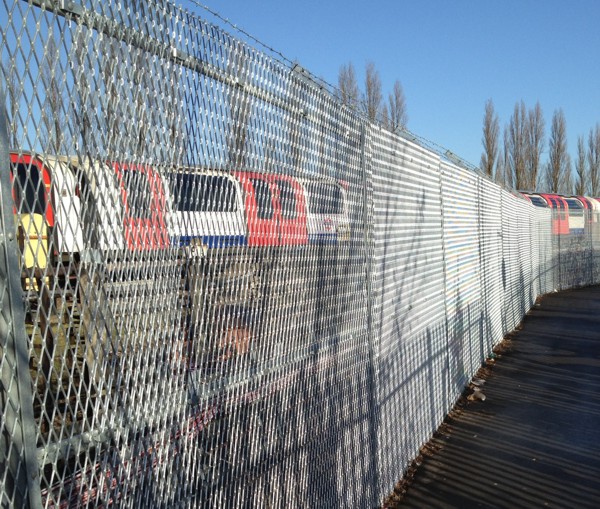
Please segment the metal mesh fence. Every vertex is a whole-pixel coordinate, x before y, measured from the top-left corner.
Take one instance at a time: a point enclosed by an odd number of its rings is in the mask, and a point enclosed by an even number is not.
[[[398,478],[397,465],[407,465],[416,454],[423,441],[437,427],[447,408],[447,343],[444,290],[444,253],[442,235],[439,159],[422,148],[384,131],[374,130],[372,148],[374,210],[373,222],[374,230],[373,284],[371,298],[373,302],[373,338],[376,350],[379,465],[382,491],[389,490]]]
[[[169,2],[0,1],[2,91],[0,162],[2,213],[0,261],[1,473],[2,506],[62,507],[97,506],[149,507],[170,506],[370,507],[382,501],[462,391],[465,384],[503,334],[516,326],[539,293],[598,282],[596,215],[584,213],[585,227],[560,235],[553,229],[558,218],[410,141],[380,129],[342,105],[298,66],[288,67]]]

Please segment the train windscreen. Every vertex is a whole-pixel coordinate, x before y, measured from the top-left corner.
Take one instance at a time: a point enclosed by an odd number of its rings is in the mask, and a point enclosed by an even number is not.
[[[29,165],[24,163],[19,163],[13,166],[13,170],[16,174],[16,178],[14,178],[13,183],[15,198],[15,202],[18,208],[18,213],[25,214],[39,214],[44,215],[46,207],[46,201],[44,184],[38,167],[34,164]]]
[[[233,182],[228,178],[224,176],[212,175],[203,175],[184,173],[177,173],[170,176],[171,190],[174,196],[175,206],[176,210],[182,212],[235,212],[237,209],[237,203],[235,197],[235,190]]]
[[[323,183],[311,182],[306,185],[308,192],[308,196],[310,211],[315,214],[331,214],[336,215],[343,214],[343,198],[341,189],[337,185],[329,183]]]

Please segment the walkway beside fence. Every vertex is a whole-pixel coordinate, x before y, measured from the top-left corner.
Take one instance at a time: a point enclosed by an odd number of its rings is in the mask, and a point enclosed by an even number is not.
[[[570,507],[585,508],[600,507],[600,286],[546,295],[526,317],[522,328],[509,339],[504,350],[489,370],[482,388],[486,401],[463,401],[429,444],[412,482],[398,507],[435,508],[509,507],[514,508],[547,507]]]

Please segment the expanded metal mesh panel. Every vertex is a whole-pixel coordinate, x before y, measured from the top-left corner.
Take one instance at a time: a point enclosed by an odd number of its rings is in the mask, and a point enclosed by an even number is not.
[[[4,75],[15,79],[8,103],[12,122],[10,163],[25,316],[42,505],[47,506],[96,505],[153,506],[182,504],[214,506],[246,504],[356,506],[375,499],[371,351],[366,323],[365,177],[363,123],[297,70],[292,70],[167,2],[135,4],[93,2],[63,6],[68,11],[18,2],[2,3],[2,54]]]
[[[600,284],[600,271],[599,267],[600,257],[600,202],[595,199],[591,199],[590,202],[591,209],[587,210],[586,212],[588,220],[587,227],[589,231],[590,241],[590,255],[592,267],[591,268],[591,284]]]
[[[467,381],[476,370],[485,354],[480,339],[482,335],[482,324],[481,319],[483,295],[481,285],[480,248],[480,226],[478,190],[478,176],[472,172],[443,162],[441,166],[445,265],[445,287],[448,328],[450,383],[450,397],[454,400],[460,395]]]
[[[549,209],[542,209],[534,207],[529,213],[532,214],[532,228],[531,232],[532,250],[532,276],[533,280],[532,285],[535,295],[540,295],[548,293],[554,290],[557,286],[556,276],[557,272],[556,268],[558,261],[554,237],[552,234],[552,211]]]
[[[595,209],[590,213],[591,217],[591,222],[590,226],[591,234],[592,265],[592,284],[600,284],[600,210]]]
[[[534,294],[533,281],[533,256],[534,250],[532,237],[533,219],[530,209],[529,203],[519,197],[516,207],[518,215],[521,219],[518,222],[518,231],[517,235],[519,274],[519,284],[523,290],[521,299],[519,301],[520,306],[517,311],[518,316],[522,318],[534,302],[537,294]]]
[[[445,323],[442,232],[439,169],[439,159],[421,148],[380,130],[374,130],[372,142],[373,154],[374,238],[373,282],[373,329],[378,346],[377,368],[379,419],[378,437],[382,488],[393,485],[396,475],[394,465],[407,464],[442,419],[447,407],[446,396],[447,356]]]
[[[34,438],[34,422],[32,412],[32,397],[27,362],[27,350],[24,313],[19,275],[18,261],[16,255],[16,239],[11,200],[7,200],[6,195],[10,196],[10,179],[7,171],[8,151],[6,117],[0,113],[0,299],[0,507],[25,507],[29,500],[38,500],[39,490],[29,473],[36,470]],[[0,104],[4,103],[4,92],[0,87]]]
[[[502,317],[502,228],[500,202],[501,204],[501,190],[489,180],[481,178],[478,183],[478,193],[479,223],[481,285],[482,299],[482,348],[478,355],[487,354],[496,343],[503,338]]]
[[[561,265],[560,276],[560,284],[562,288],[572,288],[592,284],[593,278],[593,264],[591,217],[589,213],[585,210],[577,209],[571,206],[568,213],[568,227],[569,233],[561,236],[560,241],[560,261]]]
[[[524,280],[522,261],[518,258],[520,254],[519,237],[519,222],[524,219],[519,212],[519,207],[521,200],[508,192],[502,190],[501,199],[503,243],[502,248],[503,319],[503,328],[505,332],[512,330],[520,321],[522,317],[518,312],[523,306],[526,290],[521,284]]]
[[[43,507],[241,507],[372,507],[383,500],[502,335],[514,328],[539,293],[600,281],[597,211],[563,221],[559,212],[532,208],[525,200],[403,138],[380,129],[340,103],[298,66],[290,67],[166,1],[154,2],[0,0],[0,56],[6,111],[0,111],[0,186],[2,229],[0,237],[0,462],[1,505]]]

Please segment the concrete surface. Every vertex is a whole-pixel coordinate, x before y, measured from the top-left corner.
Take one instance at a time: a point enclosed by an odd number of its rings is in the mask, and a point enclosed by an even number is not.
[[[600,286],[552,294],[543,297],[526,318],[521,329],[510,336],[496,361],[482,372],[485,401],[461,399],[458,406],[425,449],[404,497],[388,506],[407,508],[600,508]],[[397,492],[406,487],[406,481]]]

